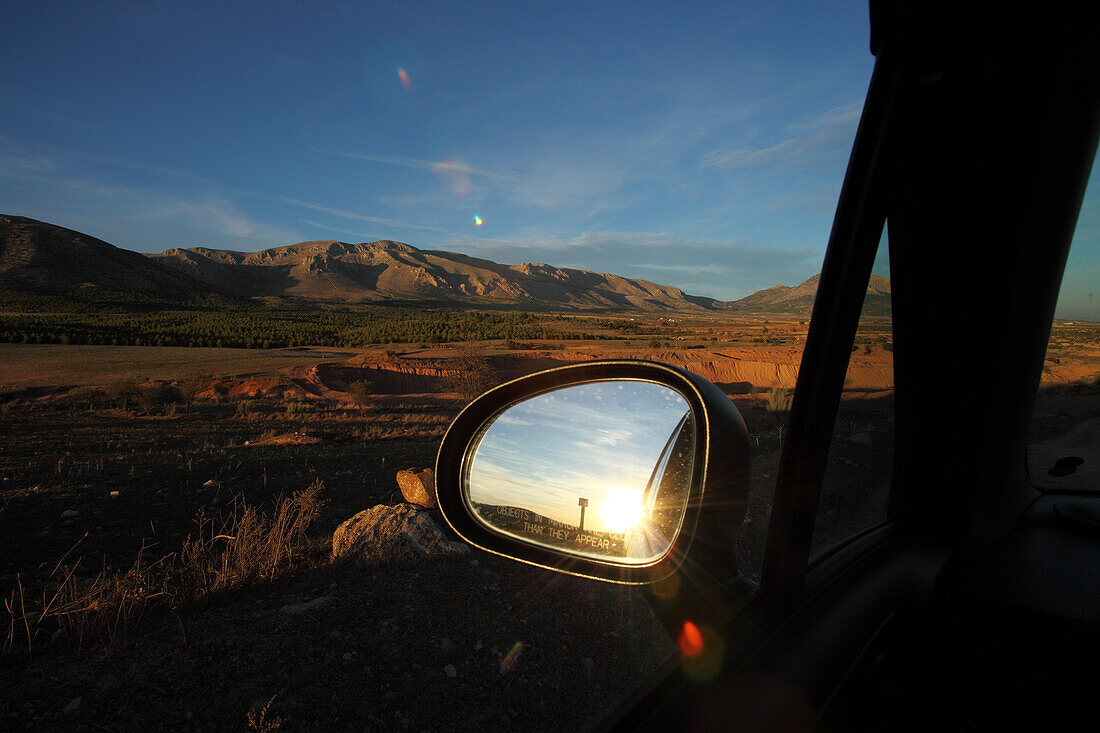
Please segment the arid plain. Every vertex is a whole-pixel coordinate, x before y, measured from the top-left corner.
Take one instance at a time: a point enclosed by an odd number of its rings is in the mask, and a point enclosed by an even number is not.
[[[284,270],[236,271],[232,252],[175,251],[170,266],[58,227],[6,216],[9,244],[0,254],[0,268],[11,283],[0,316],[0,626],[3,724],[13,730],[299,729],[309,727],[432,730],[591,728],[638,693],[673,653],[646,591],[577,580],[480,553],[360,565],[332,562],[333,531],[365,508],[403,501],[395,477],[400,470],[430,468],[447,425],[469,399],[494,384],[546,368],[601,359],[648,359],[684,367],[717,384],[740,410],[752,435],[753,485],[736,553],[743,573],[758,577],[791,388],[796,384],[817,278],[793,288],[773,287],[733,303],[707,302],[652,283],[539,265],[508,266],[390,243],[309,243],[276,249],[260,262],[292,258]],[[889,280],[873,277],[850,359],[845,395],[834,429],[814,553],[882,520],[893,445],[893,344],[889,314]],[[1100,418],[1100,325],[1056,321],[1032,424],[1034,441],[1045,445],[1088,433]],[[388,305],[296,301],[337,282],[347,291],[380,284],[392,269]],[[570,308],[463,309],[466,301],[502,293],[567,301]],[[220,277],[258,290],[247,303],[216,289]],[[438,298],[431,307],[400,300],[428,281]],[[33,289],[72,275],[75,289],[62,296]],[[128,287],[151,283],[139,298],[122,301],[116,280]],[[960,363],[957,376],[982,390],[981,376]],[[944,420],[965,419],[965,406],[944,405]],[[186,274],[191,259],[200,262],[206,288]],[[67,254],[84,252],[79,268]]]

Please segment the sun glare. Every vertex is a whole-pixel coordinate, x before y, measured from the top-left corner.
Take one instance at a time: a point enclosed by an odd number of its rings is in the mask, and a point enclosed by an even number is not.
[[[599,506],[600,520],[608,532],[624,532],[639,523],[643,516],[642,496],[640,491],[616,487],[609,487],[606,491],[605,495]]]

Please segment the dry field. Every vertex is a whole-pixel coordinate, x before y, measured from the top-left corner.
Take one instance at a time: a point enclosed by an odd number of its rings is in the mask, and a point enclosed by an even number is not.
[[[551,729],[592,727],[639,689],[673,653],[642,592],[566,578],[477,553],[462,558],[364,570],[330,564],[326,546],[337,523],[365,508],[395,500],[397,470],[432,466],[440,438],[474,386],[455,379],[472,362],[484,363],[495,382],[546,367],[601,358],[648,358],[681,365],[721,385],[741,410],[753,435],[754,487],[738,559],[750,574],[759,570],[780,446],[776,420],[768,405],[775,390],[794,386],[806,325],[790,319],[652,319],[644,326],[660,336],[518,344],[396,345],[366,349],[223,349],[0,344],[0,592],[11,608],[0,616],[4,645],[0,721],[11,730],[176,730],[357,728],[414,730],[508,728]],[[820,550],[882,518],[886,487],[873,477],[888,476],[892,435],[892,358],[887,321],[872,321],[857,337],[844,405],[836,429],[815,545]],[[1056,326],[1036,418],[1043,437],[1057,436],[1096,414],[1097,331],[1089,325]],[[242,510],[273,519],[287,498],[313,485],[323,486],[307,527],[286,544],[293,552],[226,572],[216,532],[240,537]],[[99,607],[113,609],[114,621],[86,614],[84,627],[57,609],[74,609],[94,589]],[[283,612],[288,605],[329,598],[303,614]],[[276,534],[272,526],[252,532],[258,547]],[[356,380],[371,384],[358,403],[349,392]],[[630,333],[631,327],[614,321],[606,335]]]

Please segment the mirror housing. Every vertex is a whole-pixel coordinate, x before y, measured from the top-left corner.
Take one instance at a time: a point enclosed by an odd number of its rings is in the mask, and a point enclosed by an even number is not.
[[[619,583],[644,584],[658,582],[676,573],[690,556],[691,573],[703,573],[709,582],[728,583],[737,575],[734,545],[743,521],[749,492],[750,458],[748,433],[741,416],[727,395],[712,383],[686,370],[654,362],[625,361],[598,361],[551,369],[522,377],[488,391],[469,404],[453,421],[441,444],[436,462],[437,502],[447,522],[468,543],[496,554],[560,572]],[[693,453],[678,527],[654,558],[633,559],[571,549],[525,538],[502,523],[495,526],[485,519],[484,505],[470,500],[470,467],[480,443],[497,419],[506,411],[526,401],[568,387],[618,381],[662,385],[683,398],[694,432]],[[578,439],[586,438],[585,425],[574,427]]]

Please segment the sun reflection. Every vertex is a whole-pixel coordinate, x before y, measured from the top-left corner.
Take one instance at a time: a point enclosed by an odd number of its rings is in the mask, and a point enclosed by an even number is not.
[[[643,515],[642,495],[640,491],[617,487],[608,487],[598,506],[598,510],[601,522],[608,532],[624,532],[641,522]]]
[[[411,81],[409,75],[405,69],[400,66],[397,71],[398,77],[405,89],[411,89]]]

